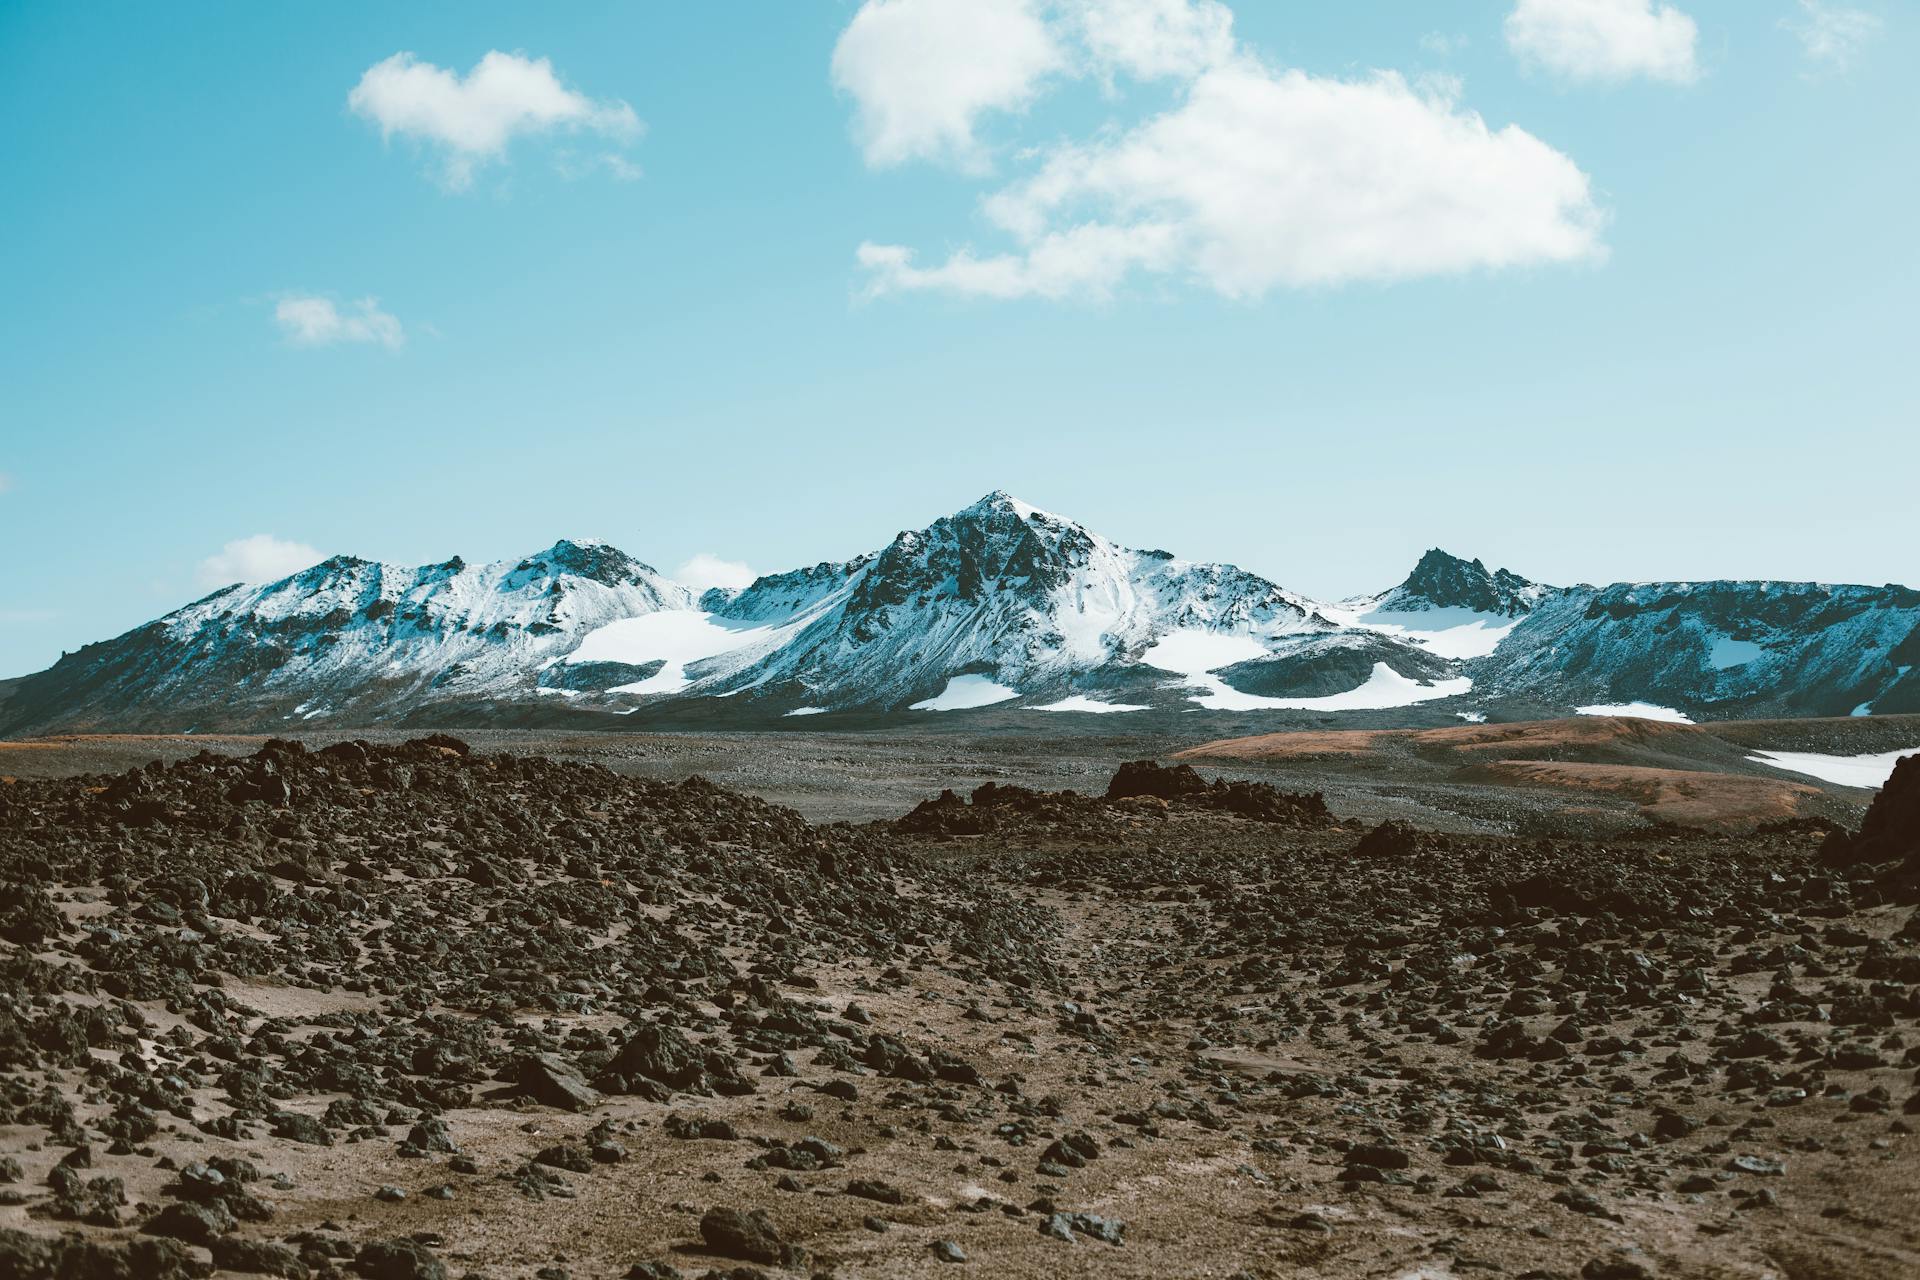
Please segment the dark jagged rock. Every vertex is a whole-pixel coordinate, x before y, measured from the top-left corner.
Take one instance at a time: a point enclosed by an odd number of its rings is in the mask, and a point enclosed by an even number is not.
[[[681,1093],[738,1095],[755,1091],[752,1081],[742,1076],[730,1057],[701,1049],[673,1028],[647,1023],[636,1028],[602,1075],[603,1087],[626,1081],[626,1087],[613,1087],[614,1092],[634,1091],[633,1081],[647,1081]]]
[[[518,1083],[528,1096],[542,1104],[570,1111],[586,1111],[599,1104],[600,1096],[575,1069],[558,1056],[550,1054],[531,1054],[521,1060],[517,1072]]]
[[[354,1258],[354,1270],[366,1280],[447,1280],[448,1271],[445,1265],[426,1245],[411,1239],[369,1241],[360,1247]]]
[[[237,1229],[238,1223],[233,1214],[220,1204],[200,1204],[174,1203],[166,1206],[140,1228],[143,1233],[181,1240],[194,1244],[209,1245],[220,1236]]]
[[[1137,760],[1122,763],[1110,781],[1105,794],[1108,799],[1123,799],[1138,796],[1150,796],[1170,800],[1209,791],[1209,783],[1190,765],[1163,766],[1153,760]]]
[[[783,1267],[802,1265],[806,1256],[806,1251],[784,1241],[770,1217],[762,1210],[743,1211],[725,1207],[714,1207],[702,1217],[699,1226],[702,1239],[710,1252],[725,1257]]]
[[[1420,834],[1409,824],[1396,820],[1384,820],[1369,831],[1355,844],[1354,855],[1363,858],[1404,858],[1415,854],[1420,849]]]
[[[1822,848],[1822,857],[1830,866],[1851,867],[1864,864],[1882,867],[1880,878],[1895,901],[1911,904],[1920,901],[1920,754],[1900,758],[1868,809],[1858,833],[1833,832]]]
[[[136,1237],[125,1241],[106,1241],[70,1236],[54,1238],[36,1236],[11,1228],[0,1228],[0,1274],[11,1280],[188,1280],[201,1272],[190,1251],[172,1239]]]
[[[960,836],[1044,828],[1062,833],[1083,832],[1111,838],[1117,823],[1139,813],[1138,802],[1158,802],[1169,810],[1214,812],[1258,821],[1305,826],[1325,825],[1332,817],[1320,793],[1288,793],[1263,783],[1223,779],[1205,780],[1189,765],[1163,766],[1149,759],[1122,763],[1102,798],[1083,796],[1073,791],[1043,792],[1020,786],[988,781],[964,799],[950,789],[922,803],[892,826],[905,834]]]
[[[1467,561],[1434,547],[1424,554],[1410,575],[1393,594],[1395,604],[1402,609],[1417,601],[1431,607],[1464,609],[1476,612],[1516,616],[1528,613],[1540,591],[1536,584],[1503,568],[1491,573],[1479,559]]]
[[[293,1250],[273,1242],[229,1236],[214,1240],[211,1251],[215,1267],[241,1273],[283,1277],[287,1280],[306,1280],[310,1270]]]

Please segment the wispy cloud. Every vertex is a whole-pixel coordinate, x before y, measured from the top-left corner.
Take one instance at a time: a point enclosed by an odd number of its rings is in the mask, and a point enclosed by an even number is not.
[[[399,319],[381,309],[377,299],[370,296],[357,300],[344,311],[326,296],[297,294],[282,297],[276,305],[274,318],[282,332],[293,345],[315,347],[349,344],[377,343],[391,350],[399,350],[405,343],[405,333]]]
[[[1651,0],[1519,0],[1504,22],[1507,46],[1521,61],[1573,82],[1619,82],[1638,77],[1678,84],[1692,83],[1700,75],[1696,59],[1697,25],[1691,17],[1673,6]]]
[[[590,132],[627,144],[641,135],[644,126],[624,100],[594,100],[562,84],[548,59],[495,51],[488,52],[466,75],[422,61],[410,52],[397,53],[368,69],[347,96],[350,110],[379,126],[384,137],[404,135],[441,151],[440,178],[451,190],[469,188],[477,166],[501,159],[514,138],[556,132]]]
[[[673,579],[697,593],[714,588],[734,588],[747,586],[759,575],[745,563],[727,560],[705,552],[694,555],[673,572]]]
[[[1826,4],[1819,0],[1800,0],[1801,17],[1783,19],[1781,25],[1798,37],[1808,61],[1819,71],[1844,74],[1863,49],[1879,36],[1885,25],[1877,15],[1863,10]]]
[[[258,534],[225,543],[220,551],[201,561],[197,568],[196,577],[200,584],[207,587],[223,586],[235,583],[261,583],[275,581],[321,561],[324,557],[318,550],[303,543],[278,538],[268,534]]]
[[[553,163],[555,170],[562,178],[572,182],[604,173],[619,182],[639,181],[645,175],[642,167],[617,152],[586,154],[570,151],[563,151],[555,155]]]
[[[15,482],[12,476],[8,472],[0,471],[0,495],[3,495],[11,491],[15,486]]]

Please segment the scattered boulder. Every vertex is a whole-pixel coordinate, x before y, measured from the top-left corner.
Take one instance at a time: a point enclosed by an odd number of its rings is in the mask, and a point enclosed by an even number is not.
[[[590,1110],[601,1103],[600,1094],[567,1062],[555,1055],[541,1053],[528,1055],[520,1060],[516,1074],[518,1086],[536,1102],[563,1110],[578,1112]]]
[[[367,1280],[447,1280],[448,1273],[445,1264],[425,1245],[414,1239],[399,1239],[367,1242],[358,1248],[353,1264],[355,1271]]]
[[[803,1265],[806,1255],[805,1250],[784,1241],[771,1219],[764,1210],[743,1211],[725,1207],[714,1207],[701,1218],[699,1229],[706,1248],[719,1256],[784,1267]]]

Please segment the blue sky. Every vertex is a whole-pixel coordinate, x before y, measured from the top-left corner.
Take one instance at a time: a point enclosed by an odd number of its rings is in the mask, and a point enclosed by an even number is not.
[[[1297,590],[1332,597],[1390,585],[1432,544],[1552,581],[1738,576],[1919,582],[1909,492],[1920,463],[1915,372],[1920,14],[1885,0],[1522,0],[1502,4],[1224,5],[1206,0],[966,0],[831,0],[731,5],[15,4],[0,7],[0,546],[0,674],[20,674],[292,555],[281,544],[409,562],[518,556],[567,535],[603,537],[668,570],[700,554],[771,571],[864,551],[1000,486],[1128,543],[1243,564]]]

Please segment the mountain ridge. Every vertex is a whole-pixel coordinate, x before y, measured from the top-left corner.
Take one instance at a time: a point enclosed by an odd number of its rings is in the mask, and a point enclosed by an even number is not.
[[[1696,715],[1820,715],[1920,710],[1920,592],[1900,587],[1733,581],[1556,587],[1431,548],[1396,587],[1337,603],[1318,601],[1236,566],[1128,547],[999,490],[867,553],[759,577],[744,587],[695,592],[609,542],[568,537],[521,559],[400,566],[339,554],[270,584],[234,584],[14,682],[0,707],[0,734],[86,727],[185,729],[420,722],[440,711],[507,718],[561,711],[650,719],[687,710],[762,723],[832,711],[892,716],[990,704],[1086,712],[1205,710],[1293,717],[1364,712],[1476,717],[1641,701]]]

